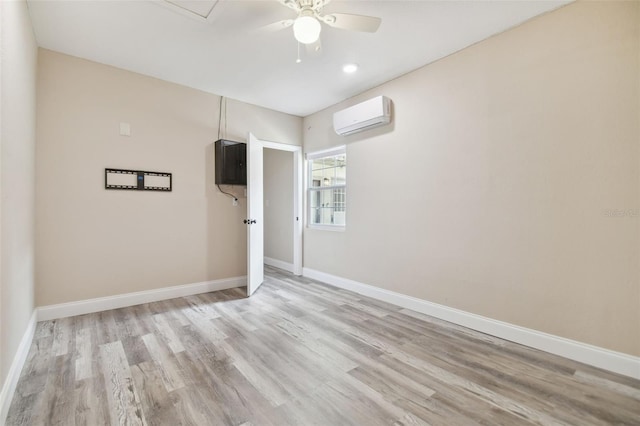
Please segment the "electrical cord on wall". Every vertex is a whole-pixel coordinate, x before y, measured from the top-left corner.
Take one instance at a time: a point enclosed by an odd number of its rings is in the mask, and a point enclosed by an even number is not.
[[[224,96],[220,96],[219,105],[218,135],[218,139],[221,139],[221,135],[222,131],[223,123],[222,124],[223,118],[223,100],[224,102],[224,134],[226,137],[227,133],[227,100]]]
[[[233,198],[236,203],[238,200],[236,196],[232,194],[224,191],[221,189],[219,184],[216,184],[220,192]]]
[[[222,96],[220,96],[219,105],[219,114],[218,133],[218,139],[221,139],[222,118],[222,102],[224,97]]]
[[[224,97],[225,96],[221,96],[220,98],[219,105],[219,112],[218,133],[218,139],[221,139],[222,117],[222,105]],[[236,202],[238,202],[238,198],[234,195],[230,193],[226,192],[222,190],[219,184],[216,184],[220,192],[231,197]],[[226,99],[225,101],[225,134],[226,132]]]
[[[228,124],[227,115],[227,105],[228,101],[227,98],[224,98],[224,133],[226,137],[228,137],[227,124]]]

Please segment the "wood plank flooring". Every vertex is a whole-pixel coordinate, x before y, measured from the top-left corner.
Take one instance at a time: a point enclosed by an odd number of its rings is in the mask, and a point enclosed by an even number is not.
[[[265,283],[251,299],[245,298],[243,289],[235,289],[39,323],[7,420],[7,425],[372,425],[609,425],[640,425],[640,382],[493,337],[268,267]]]

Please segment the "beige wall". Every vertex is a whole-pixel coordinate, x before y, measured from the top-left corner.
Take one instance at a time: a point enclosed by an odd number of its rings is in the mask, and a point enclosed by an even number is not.
[[[293,208],[293,152],[270,149],[264,149],[264,256],[274,259],[293,264],[293,225],[294,221]]]
[[[1,79],[0,134],[1,156],[0,173],[0,218],[0,387],[4,382],[20,342],[25,332],[34,307],[34,212],[35,170],[36,78],[37,48],[25,2],[2,2],[0,4],[1,50],[0,69]]]
[[[36,229],[37,252],[36,273],[36,304],[45,305],[246,275],[246,226],[241,222],[246,216],[246,199],[240,198],[240,206],[234,207],[230,198],[220,193],[214,185],[214,162],[213,143],[218,135],[219,97],[156,79],[46,50],[40,50],[38,86],[37,206]],[[262,139],[292,144],[301,143],[301,118],[229,100],[221,136],[244,141],[249,130]],[[173,191],[168,193],[104,190],[104,167],[172,172]],[[131,123],[131,137],[119,136],[119,122]]]
[[[640,2],[578,2],[540,17],[342,103],[304,119],[304,144],[306,152],[348,142],[347,230],[342,233],[304,230],[304,263],[307,267],[500,320],[633,355],[640,355],[639,210],[640,72]],[[331,113],[382,93],[394,101],[394,125],[344,138],[332,134]],[[622,217],[607,216],[612,209]]]

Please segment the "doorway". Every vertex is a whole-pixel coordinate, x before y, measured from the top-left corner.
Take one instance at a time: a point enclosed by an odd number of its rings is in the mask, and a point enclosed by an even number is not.
[[[288,151],[265,148],[263,157],[264,230],[264,264],[294,273],[293,248],[293,234],[294,230],[291,224],[295,221],[293,195],[293,173],[294,163],[293,159],[294,153]]]

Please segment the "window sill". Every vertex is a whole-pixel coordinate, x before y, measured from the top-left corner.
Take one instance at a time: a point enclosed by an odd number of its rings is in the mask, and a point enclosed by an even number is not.
[[[333,225],[317,225],[313,224],[315,225],[307,225],[307,229],[314,230],[330,231],[337,232],[344,232],[346,227],[345,226]]]

